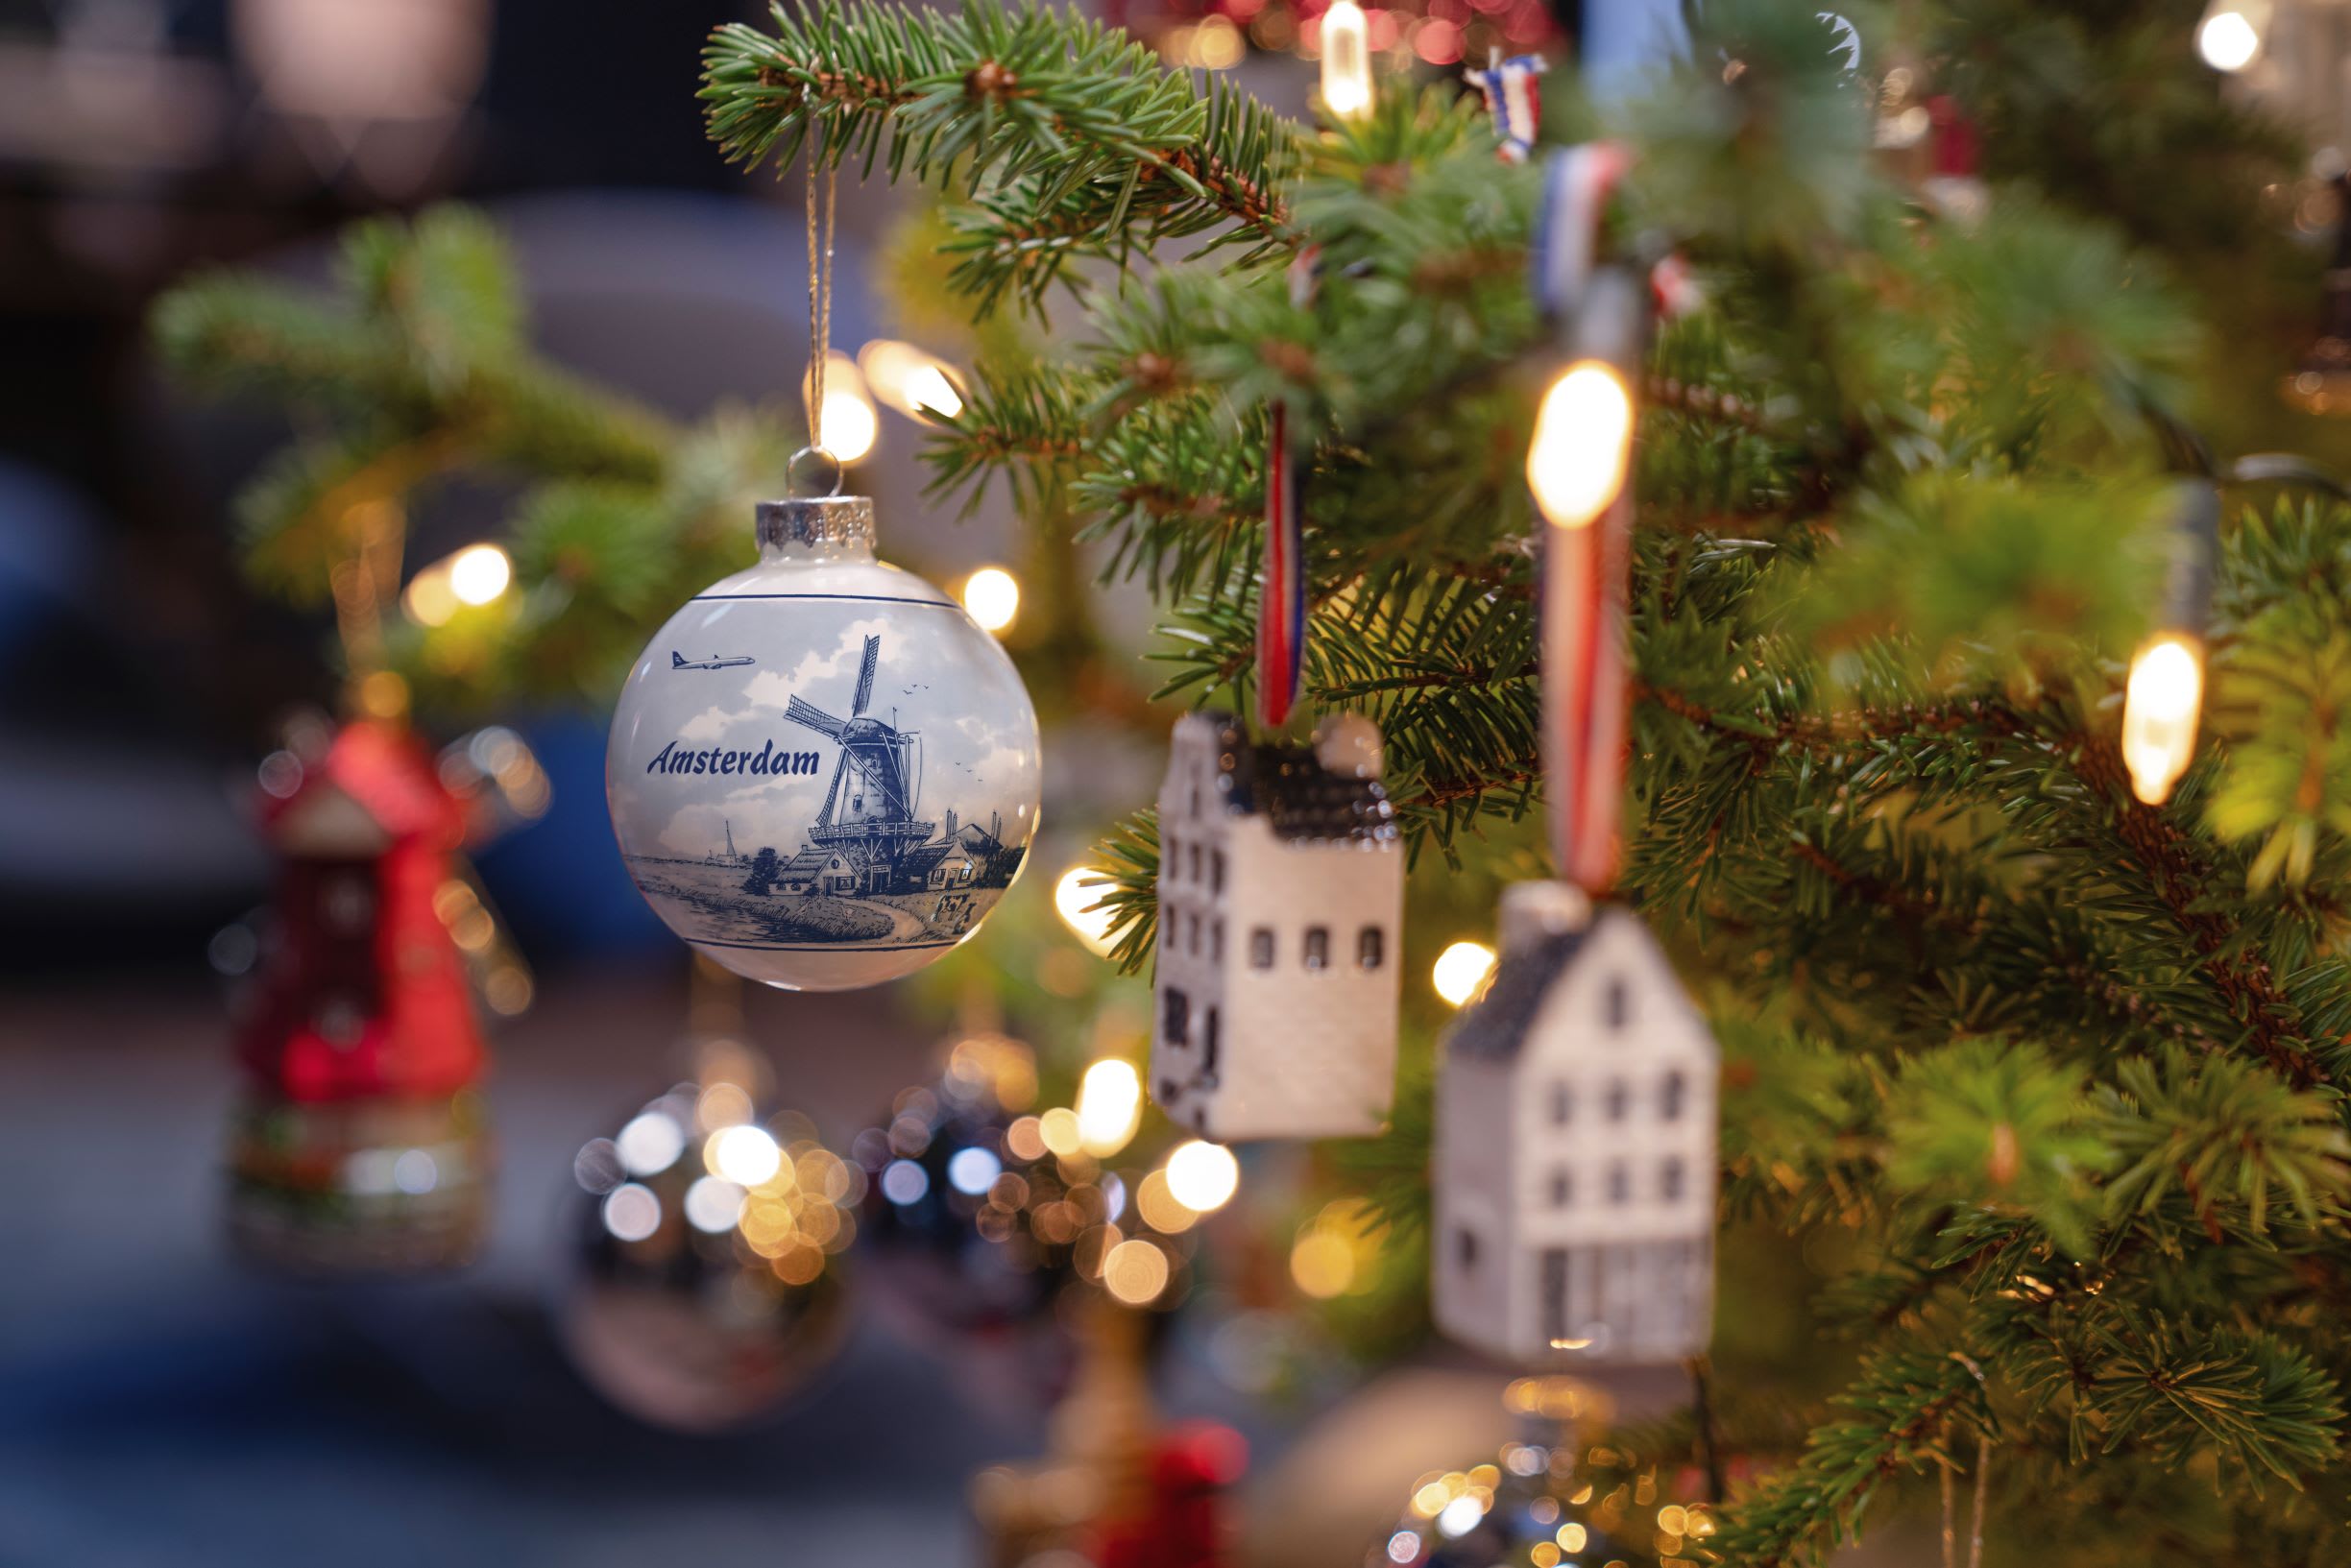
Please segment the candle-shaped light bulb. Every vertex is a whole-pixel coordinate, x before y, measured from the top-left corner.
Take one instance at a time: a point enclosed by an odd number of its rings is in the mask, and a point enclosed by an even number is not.
[[[2121,747],[2136,797],[2148,806],[2165,802],[2191,760],[2198,727],[2204,680],[2202,654],[2195,639],[2175,632],[2153,637],[2135,656],[2127,678]]]
[[[1335,117],[1347,120],[1369,113],[1374,101],[1366,14],[1356,0],[1335,0],[1322,16],[1320,32],[1321,100],[1326,110]]]
[[[1540,512],[1552,525],[1568,530],[1587,527],[1605,513],[1624,488],[1628,472],[1634,420],[1631,393],[1622,376],[1613,367],[1594,359],[1573,363],[1547,387],[1539,405],[1527,459],[1527,477]]]
[[[2211,0],[2198,25],[2195,36],[2196,49],[2207,64],[2223,73],[2239,73],[2252,64],[2266,48],[2272,9],[2271,0]]]

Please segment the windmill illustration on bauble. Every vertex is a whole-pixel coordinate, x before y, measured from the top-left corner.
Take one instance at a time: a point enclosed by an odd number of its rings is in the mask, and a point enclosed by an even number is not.
[[[919,736],[866,714],[878,669],[881,637],[867,636],[849,719],[838,719],[794,694],[788,699],[787,717],[836,741],[842,751],[823,807],[808,835],[813,843],[830,848],[853,847],[866,862],[892,879],[906,850],[930,838],[934,825],[913,818],[919,788]]]

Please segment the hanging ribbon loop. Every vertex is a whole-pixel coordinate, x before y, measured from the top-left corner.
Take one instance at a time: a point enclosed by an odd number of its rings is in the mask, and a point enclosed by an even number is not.
[[[1305,475],[1312,463],[1312,446],[1285,399],[1270,401],[1265,506],[1265,535],[1256,638],[1256,712],[1261,729],[1277,730],[1287,722],[1301,691],[1306,615],[1302,519]],[[1321,285],[1320,247],[1308,246],[1293,260],[1288,277],[1291,303],[1301,310],[1311,304]]]
[[[808,451],[832,456],[824,442],[822,428],[830,353],[830,333],[838,164],[827,164],[825,136],[821,132],[810,142],[806,205],[810,326],[810,370],[804,382],[808,429]],[[833,491],[837,493],[839,464],[836,459]],[[821,208],[819,202],[819,175],[822,179]]]
[[[1465,70],[1464,80],[1479,90],[1493,125],[1497,140],[1497,157],[1506,163],[1527,162],[1540,129],[1540,77],[1548,72],[1548,60],[1538,54],[1502,59],[1498,48],[1491,53],[1487,67]]]

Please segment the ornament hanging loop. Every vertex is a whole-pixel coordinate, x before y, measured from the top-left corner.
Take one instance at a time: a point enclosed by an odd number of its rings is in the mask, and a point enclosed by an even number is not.
[[[839,495],[845,472],[844,467],[839,458],[822,446],[812,445],[799,448],[788,460],[787,473],[788,495],[796,500]]]
[[[808,283],[810,333],[810,369],[804,383],[808,428],[808,450],[826,453],[822,430],[829,363],[838,166],[828,158],[829,137],[821,130],[810,145],[806,207]],[[819,174],[823,176],[821,208],[819,202]],[[833,491],[838,490],[837,460]]]

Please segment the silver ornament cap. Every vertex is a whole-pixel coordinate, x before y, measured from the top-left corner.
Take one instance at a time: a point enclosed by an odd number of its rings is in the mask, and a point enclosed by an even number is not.
[[[788,552],[835,559],[873,556],[875,543],[874,508],[870,498],[859,495],[824,495],[760,501],[756,510],[756,537],[761,556],[766,560]]]

